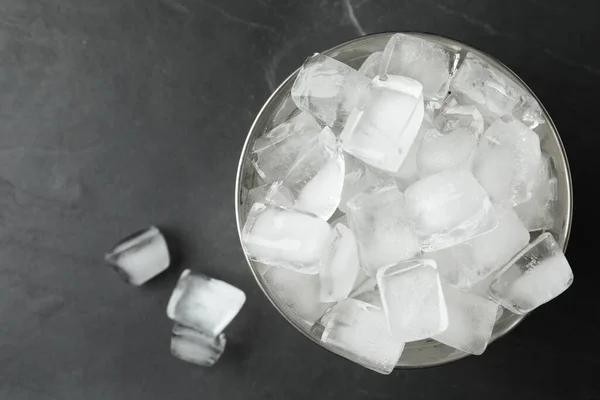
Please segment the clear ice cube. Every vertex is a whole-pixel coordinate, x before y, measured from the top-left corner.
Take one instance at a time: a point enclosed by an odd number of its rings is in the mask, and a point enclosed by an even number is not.
[[[406,157],[409,150],[420,128],[424,115],[424,110],[422,94],[422,85],[413,79],[397,76],[378,77],[373,79],[356,106],[352,111],[341,134],[342,146],[344,150],[374,167],[391,172],[397,171]]]
[[[417,165],[419,176],[424,177],[438,173],[446,170],[455,169],[470,169],[477,147],[477,137],[471,131],[464,129],[458,129],[447,133],[443,133],[435,129],[430,129],[425,135],[420,144],[417,154]]]
[[[542,153],[542,160],[539,166],[532,188],[532,196],[528,201],[518,204],[515,208],[515,210],[529,231],[545,230],[552,229],[555,223],[554,214],[556,207],[558,190],[557,189],[558,182],[552,160],[547,156]]]
[[[108,253],[105,256],[106,261],[111,264],[116,271],[129,283],[136,286],[142,285],[144,283],[167,269],[170,263],[170,257],[166,242],[162,234],[156,227],[153,226],[145,230],[137,232],[127,237],[120,242]]]
[[[490,340],[499,307],[493,301],[462,290],[445,285],[443,285],[443,291],[446,303],[448,315],[448,326],[445,331],[431,337],[434,339],[449,346],[471,354],[479,355],[484,352]]]
[[[293,206],[293,195],[287,188],[283,187],[278,188],[278,190],[273,192],[269,197],[270,201],[268,201],[267,196],[272,185],[270,184],[265,184],[249,190],[244,204],[246,210],[244,214],[246,216],[248,215],[253,205],[257,203],[268,203],[290,208]]]
[[[420,145],[427,132],[432,128],[432,124],[426,113],[421,126],[415,138],[408,151],[407,155],[399,169],[392,174],[394,177],[398,185],[401,189],[405,189],[419,179],[417,160],[417,156]]]
[[[459,244],[454,246],[440,250],[423,254],[421,258],[431,259],[435,261],[442,284],[458,287],[468,287],[468,281],[458,261],[463,257],[467,257],[469,249],[463,244]]]
[[[496,205],[494,208],[498,217],[498,226],[493,230],[478,236],[466,242],[459,249],[451,248],[462,274],[466,279],[468,287],[486,278],[491,274],[499,270],[529,243],[530,234],[513,209]]]
[[[243,229],[242,236],[242,242],[248,257],[254,261],[285,268],[308,274],[317,274],[319,261],[322,253],[325,248],[331,230],[327,222],[313,215],[302,211],[275,206],[256,203],[251,210]]]
[[[379,74],[380,65],[383,54],[380,50],[371,54],[363,63],[359,69],[358,72],[370,79],[372,79]]]
[[[494,229],[498,223],[497,217],[486,192],[468,170],[448,170],[425,178],[415,183],[405,190],[406,209],[415,224],[415,232],[421,244],[422,250],[427,252],[439,250],[458,244],[476,236]]]
[[[338,132],[344,124],[349,114],[361,93],[370,80],[354,69],[343,63],[322,54],[315,54],[306,60],[299,72],[291,90],[292,99],[299,109],[308,112],[323,123]]]
[[[371,188],[380,187],[394,184],[394,178],[386,175],[368,166],[362,161],[350,155],[345,154],[346,166],[350,165],[350,169],[346,169],[346,174],[340,202],[338,209],[346,214],[348,211],[348,201],[358,194]]]
[[[392,372],[404,348],[404,343],[394,340],[387,330],[385,317],[381,309],[355,299],[347,299],[335,305],[328,313],[328,317],[324,319],[324,331],[321,339],[324,344],[346,358],[372,370],[384,374],[388,374]]]
[[[206,334],[176,323],[173,328],[171,342],[171,353],[176,357],[182,360],[204,367],[210,367],[218,361],[225,349],[226,343],[226,336],[222,333],[215,337],[207,336]]]
[[[475,106],[468,106],[460,105],[455,101],[451,100],[443,106],[440,112],[434,120],[434,124],[440,132],[445,133],[453,132],[458,130],[471,132],[478,139],[484,131],[485,123],[481,114]]]
[[[322,316],[331,304],[329,303],[322,303],[319,301],[320,293],[320,281],[318,275],[310,275],[302,274],[281,268],[272,267],[263,276],[263,277],[271,293],[281,301],[277,304],[283,304],[290,311],[308,324],[311,325]]]
[[[422,83],[424,98],[432,103],[433,108],[438,108],[447,95],[451,77],[455,71],[459,56],[456,50],[407,34],[396,34],[391,37],[384,50],[381,62],[380,75],[397,75],[409,77]]]
[[[354,235],[350,229],[341,223],[334,226],[328,241],[328,247],[321,258],[319,275],[320,279],[320,301],[325,302],[332,302],[342,300],[348,297],[353,288],[359,269],[359,263],[357,243]]]
[[[440,280],[436,267],[435,261],[427,259],[416,259],[389,265],[379,269],[376,276],[389,329],[395,339],[402,342],[409,342],[427,338],[445,331],[448,325],[448,317]]]
[[[420,252],[419,244],[412,231],[405,207],[403,196],[396,186],[387,186],[360,193],[348,202],[349,209],[348,216],[351,229],[355,234],[358,242],[361,265],[369,275],[374,275],[377,269],[389,264],[412,258]]]
[[[319,125],[311,115],[305,112],[300,112],[289,120],[277,126],[264,135],[258,138],[254,143],[252,149],[252,161],[256,170],[265,183],[271,183],[285,176],[296,159],[301,149],[309,144],[312,140],[316,139],[321,129]]]
[[[491,123],[496,119],[504,115],[513,115],[527,126],[532,129],[544,122],[540,105],[534,98],[514,83],[503,73],[475,55],[468,53],[452,81],[450,88],[454,96],[458,98],[461,104],[471,104],[476,105],[487,121]]]
[[[511,206],[527,201],[531,196],[535,179],[541,160],[540,140],[537,134],[515,119],[505,116],[492,124],[484,133],[479,142],[478,153],[475,159],[473,170],[474,174],[493,200],[493,201]]]
[[[343,153],[337,142],[336,138],[330,128],[326,127],[319,134],[317,138],[301,150],[297,158],[284,178],[275,182],[269,190],[266,197],[271,203],[275,202],[275,196],[280,196],[284,193],[291,193],[293,200],[293,208],[316,215],[325,220],[329,219],[338,207],[344,183],[345,171],[345,166]]]
[[[550,233],[543,233],[528,246],[515,256],[493,283],[490,288],[490,295],[504,307],[517,314],[525,314],[556,297],[566,290],[573,283],[573,272],[560,247]]]
[[[187,268],[182,274],[172,294],[167,307],[167,317],[187,327],[194,329],[212,337],[219,335],[238,313],[245,302],[246,297],[243,291],[225,282],[199,274],[193,273]]]

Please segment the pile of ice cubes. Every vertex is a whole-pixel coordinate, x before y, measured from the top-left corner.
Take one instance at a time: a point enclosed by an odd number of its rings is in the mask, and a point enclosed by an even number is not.
[[[260,181],[246,196],[247,215],[241,241],[249,258],[259,264],[262,277],[273,297],[306,324],[325,346],[362,365],[382,373],[390,373],[401,356],[405,343],[429,338],[471,354],[482,354],[491,339],[494,325],[503,308],[522,315],[551,300],[568,288],[573,279],[571,268],[549,230],[554,226],[553,215],[557,200],[557,180],[551,157],[542,152],[536,127],[544,122],[540,105],[512,79],[477,56],[409,35],[394,34],[383,51],[371,54],[358,71],[321,53],[308,58],[299,72],[290,94],[298,109],[285,121],[255,140],[250,156]]]

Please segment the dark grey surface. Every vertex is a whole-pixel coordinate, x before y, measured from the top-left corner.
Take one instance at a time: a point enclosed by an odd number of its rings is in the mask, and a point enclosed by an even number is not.
[[[594,193],[595,150],[599,149],[597,95],[600,91],[600,54],[598,50],[600,4],[596,1],[530,0],[295,1],[239,0],[1,0],[0,9],[0,399],[389,399],[600,399],[598,333],[597,263],[586,262],[595,239],[598,213]],[[283,320],[259,290],[245,264],[238,241],[233,208],[233,188],[238,155],[253,117],[271,92],[308,55],[359,35],[388,30],[427,31],[459,39],[491,54],[510,66],[532,87],[552,115],[565,143],[573,171],[575,201],[574,224],[568,254],[577,278],[568,293],[533,313],[523,324],[480,356],[432,369],[396,372],[383,377],[335,356],[308,341]],[[201,369],[173,358],[169,353],[170,323],[164,309],[175,281],[182,268],[191,268],[230,282],[246,291],[249,301],[228,331],[228,351],[213,369]],[[176,258],[172,270],[141,288],[128,287],[102,260],[103,253],[124,235],[151,224],[158,224],[166,233]]]

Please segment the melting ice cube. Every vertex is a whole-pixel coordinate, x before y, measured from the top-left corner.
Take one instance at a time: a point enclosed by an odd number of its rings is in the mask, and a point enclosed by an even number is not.
[[[357,243],[354,235],[350,229],[343,224],[339,224],[334,226],[328,242],[328,248],[321,258],[319,275],[321,284],[320,299],[323,302],[332,302],[341,300],[347,297],[352,290],[359,270],[359,263]]]
[[[215,364],[221,356],[224,351],[226,344],[226,335],[222,333],[215,337],[208,336],[203,333],[179,324],[175,324],[173,328],[171,342],[171,353],[176,357],[185,361],[205,367],[209,367]]]

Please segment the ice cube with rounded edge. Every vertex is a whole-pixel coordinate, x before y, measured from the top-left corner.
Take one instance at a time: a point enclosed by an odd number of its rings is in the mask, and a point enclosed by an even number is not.
[[[368,56],[359,69],[358,72],[364,75],[368,78],[371,79],[378,75],[383,54],[381,51],[377,51]]]
[[[344,150],[370,165],[383,170],[393,172],[399,169],[407,154],[420,128],[424,115],[424,110],[421,83],[409,78],[397,76],[377,77],[373,79],[348,118],[341,135],[342,146]]]
[[[539,166],[532,189],[532,196],[528,201],[518,204],[515,208],[515,210],[529,231],[545,230],[552,229],[555,223],[554,214],[556,207],[558,190],[557,189],[558,183],[554,166],[550,157],[542,153],[542,160]]]
[[[396,34],[391,37],[386,46],[381,61],[380,75],[396,75],[405,76],[417,80],[423,84],[423,93],[426,100],[432,103],[432,108],[438,108],[447,95],[451,77],[455,73],[460,54],[456,50],[430,41],[406,34]]]
[[[283,304],[288,310],[310,325],[320,318],[331,304],[329,303],[322,303],[319,301],[320,291],[320,281],[318,275],[310,275],[302,274],[281,268],[272,267],[263,276],[265,282],[270,293],[280,300],[279,304]]]
[[[471,165],[477,149],[477,136],[467,129],[459,129],[446,133],[442,133],[436,129],[430,129],[425,135],[420,144],[417,154],[417,166],[420,177],[424,177],[447,170],[456,169],[471,169]]]
[[[117,244],[110,252],[105,255],[105,259],[125,281],[133,285],[138,286],[143,284],[168,268],[170,261],[169,251],[165,240],[162,234],[156,227],[153,226],[145,230],[139,231],[127,237]]]
[[[550,233],[543,233],[535,240],[512,259],[497,277],[490,287],[490,296],[504,307],[517,314],[525,314],[553,299],[569,288],[573,281],[573,273],[569,264],[563,253],[561,248]]]
[[[423,251],[428,252],[439,250],[456,245],[493,229],[497,226],[498,220],[491,203],[485,191],[469,171],[465,170],[448,170],[427,177],[415,183],[406,189],[404,197],[408,214],[415,224],[415,231]]]
[[[184,361],[196,364],[203,367],[210,367],[218,361],[225,349],[226,343],[226,336],[222,333],[214,337],[209,336],[203,333],[177,323],[173,326],[171,341],[171,354]]]
[[[544,122],[540,105],[534,98],[513,82],[503,73],[472,53],[468,53],[453,79],[450,88],[461,104],[476,105],[488,123],[492,123],[496,119],[504,115],[513,115],[527,126],[532,129]]]
[[[245,302],[246,297],[243,291],[225,282],[192,272],[187,268],[182,273],[170,298],[167,307],[167,316],[174,321],[213,337],[219,335],[238,313]]]
[[[459,249],[451,248],[459,268],[469,287],[486,278],[491,274],[499,270],[529,243],[530,234],[513,209],[495,205],[494,209],[498,219],[498,226],[493,230],[478,236],[464,243],[464,246]]]
[[[242,232],[242,243],[247,255],[251,260],[308,274],[317,274],[319,261],[322,253],[325,248],[331,229],[327,222],[313,215],[302,211],[271,205],[256,203],[253,207],[247,219]]]
[[[358,243],[361,266],[371,277],[380,268],[391,263],[409,259],[417,255],[420,251],[418,242],[412,231],[405,207],[403,195],[396,186],[386,186],[379,188],[375,188],[359,194],[348,202],[349,209],[348,216],[351,229],[355,233]]]
[[[343,126],[350,112],[356,104],[358,98],[367,85],[369,81],[363,74],[343,63],[325,55],[317,53],[306,60],[301,68],[291,89],[291,95],[294,102],[299,109],[308,112],[324,124],[338,132]]]
[[[490,300],[462,290],[446,285],[442,285],[445,300],[448,314],[448,327],[444,332],[432,336],[432,339],[452,347],[471,354],[478,355],[482,354],[490,341],[498,310],[498,305]]]
[[[247,216],[255,203],[268,203],[285,207],[293,207],[293,195],[287,188],[281,187],[270,196],[271,201],[269,202],[266,197],[272,185],[270,184],[265,184],[256,187],[248,191],[245,203],[245,215]]]
[[[448,318],[446,306],[440,280],[435,261],[428,259],[414,259],[386,266],[377,271],[376,277],[389,330],[394,338],[399,341],[408,342],[427,338],[445,331],[448,325]]]
[[[342,300],[348,296],[352,290],[359,270],[359,263],[357,243],[354,235],[350,229],[342,224],[336,224],[333,229],[328,240],[328,246],[320,260],[320,268],[319,272],[320,282],[320,301],[325,302],[332,302]]]
[[[286,190],[292,194],[293,208],[316,215],[326,220],[333,215],[339,204],[344,182],[345,170],[345,165],[343,153],[337,142],[336,138],[330,128],[326,127],[319,134],[317,139],[302,149],[285,177],[273,183],[266,196],[267,201],[274,203],[275,196],[281,195],[281,191]]]
[[[316,139],[321,129],[319,125],[311,115],[305,112],[300,112],[288,120],[277,126],[264,135],[258,138],[254,143],[252,149],[252,163],[259,175],[267,185],[285,176],[297,157],[300,150],[312,141]]]
[[[504,116],[492,124],[484,133],[479,142],[478,151],[473,167],[474,174],[494,202],[505,204],[509,206],[514,206],[526,201],[531,197],[536,175],[541,161],[541,152],[539,138],[537,134],[512,117]]]
[[[385,317],[381,309],[367,303],[350,298],[338,303],[328,312],[328,316],[324,320],[324,330],[321,339],[325,346],[332,349],[340,355],[367,368],[371,369],[382,374],[387,374],[391,373],[401,355],[404,348],[404,343],[396,341],[387,331]]]

